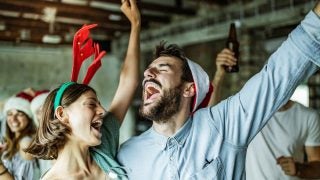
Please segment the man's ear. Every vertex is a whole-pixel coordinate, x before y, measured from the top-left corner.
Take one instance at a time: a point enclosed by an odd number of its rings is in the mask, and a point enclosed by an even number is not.
[[[55,115],[57,118],[58,119],[64,124],[67,124],[68,122],[68,116],[65,110],[62,106],[58,106],[55,111]]]
[[[195,86],[194,82],[188,82],[186,83],[185,83],[183,92],[183,96],[186,97],[193,97],[195,94]]]

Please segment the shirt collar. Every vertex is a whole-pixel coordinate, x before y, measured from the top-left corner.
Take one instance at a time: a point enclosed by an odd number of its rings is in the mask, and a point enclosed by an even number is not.
[[[192,122],[191,118],[189,117],[187,121],[185,123],[173,136],[169,137],[162,135],[155,131],[153,127],[151,129],[151,135],[155,138],[156,144],[160,145],[161,147],[161,149],[165,150],[172,147],[172,146],[177,145],[178,147],[182,147],[184,144],[189,134],[191,128]]]

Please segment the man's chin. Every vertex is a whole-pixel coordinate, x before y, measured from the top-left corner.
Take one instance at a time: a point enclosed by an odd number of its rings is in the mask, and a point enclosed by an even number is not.
[[[148,105],[144,105],[143,107],[140,107],[139,113],[141,117],[148,119],[148,120],[152,120],[151,116],[152,106],[153,108],[152,104]]]
[[[143,102],[142,110],[146,112],[151,111],[149,110],[156,106],[157,103],[153,101],[151,102],[145,102],[147,101]]]
[[[148,98],[150,99],[146,99],[143,101],[143,105],[145,106],[149,106],[155,104],[157,104],[157,100],[158,102],[159,100],[155,98]]]
[[[150,109],[152,108],[147,107],[143,107],[140,111],[140,115],[143,117],[148,117],[149,113],[150,115]]]

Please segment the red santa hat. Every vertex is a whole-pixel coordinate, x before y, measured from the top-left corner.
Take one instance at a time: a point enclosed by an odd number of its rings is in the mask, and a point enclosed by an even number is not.
[[[193,101],[191,108],[191,113],[194,113],[196,110],[207,106],[209,102],[211,95],[213,91],[213,87],[210,82],[207,74],[202,68],[200,65],[194,62],[189,59],[187,59],[188,64],[192,74],[193,79],[195,86],[195,90],[196,94]]]
[[[31,104],[31,109],[35,123],[38,124],[37,118],[36,115],[37,110],[43,105],[45,100],[49,93],[49,91],[47,90],[43,90],[41,91],[37,91],[35,97],[32,99]]]
[[[14,109],[24,112],[28,117],[32,119],[32,114],[30,106],[30,103],[33,97],[23,92],[21,92],[15,96],[10,97],[6,102],[4,106],[4,110],[3,110],[5,117],[9,110]]]

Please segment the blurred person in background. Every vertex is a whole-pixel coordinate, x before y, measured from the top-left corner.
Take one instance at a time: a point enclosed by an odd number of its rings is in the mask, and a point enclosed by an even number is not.
[[[6,121],[5,119],[5,115],[3,113],[3,109],[5,101],[4,103],[4,101],[0,101],[0,136],[4,136],[5,128]]]
[[[0,146],[1,159],[0,166],[0,179],[5,180],[16,179],[14,180],[30,179],[30,180],[39,178],[39,168],[36,159],[29,154],[22,151],[29,146],[35,134],[36,127],[32,119],[33,116],[30,107],[30,102],[33,98],[34,94],[33,94],[31,89],[27,89],[20,93],[15,96],[9,98],[5,103],[3,111],[5,115],[6,121],[5,135],[3,139],[4,141]]]
[[[48,90],[39,90],[41,91],[36,91],[35,96],[31,102],[31,109],[33,116],[34,123],[38,129],[42,114],[42,108],[46,98],[48,96],[49,92]],[[40,171],[40,175],[43,175],[46,171],[52,167],[52,164],[54,162],[50,160],[38,159]]]
[[[33,119],[35,124],[38,128],[39,125],[39,122],[41,118],[42,112],[42,107],[47,96],[48,96],[49,92],[49,90],[40,90],[35,92],[35,97],[32,99],[31,104],[31,110],[33,115]]]

